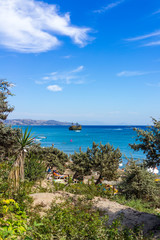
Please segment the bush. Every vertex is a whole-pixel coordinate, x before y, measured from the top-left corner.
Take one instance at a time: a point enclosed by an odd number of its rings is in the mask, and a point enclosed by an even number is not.
[[[100,212],[92,207],[91,201],[88,202],[86,198],[77,199],[73,198],[68,198],[68,200],[60,204],[53,203],[51,207],[43,217],[37,214],[36,209],[28,217],[25,211],[22,211],[18,203],[11,199],[0,199],[0,239],[11,239],[15,240],[19,239],[24,240],[49,240],[53,239],[60,240],[107,240],[115,240],[113,239],[122,240],[144,240],[143,234],[139,231],[135,232],[130,229],[125,229],[121,227],[120,219],[115,220],[111,225],[107,227],[108,221],[108,217],[106,216],[104,217],[100,216]]]
[[[72,198],[63,203],[59,204],[53,203],[52,207],[42,219],[39,217],[31,219],[30,225],[33,225],[32,231],[28,234],[32,239],[41,240],[51,240],[49,239],[65,240],[116,240],[114,239],[121,240],[140,240],[144,239],[140,231],[135,233],[131,230],[122,228],[119,220],[115,220],[108,228],[106,225],[108,222],[108,216],[100,217],[100,214],[98,210],[93,209],[92,205],[84,198],[76,200]],[[36,220],[36,226],[34,224]]]
[[[150,173],[141,165],[137,164],[136,161],[131,160],[127,166],[126,165],[126,170],[123,177],[122,178],[122,182],[119,186],[120,189],[123,194],[128,198],[144,199],[148,201],[158,201],[159,189],[155,181],[155,177]]]
[[[25,174],[25,179],[29,180],[30,181],[36,181],[44,178],[45,176],[46,167],[43,161],[38,157],[34,154],[33,153],[29,159],[28,156],[25,160],[25,164],[24,168]]]
[[[102,178],[104,177],[108,180],[116,180],[118,177],[118,173],[117,171],[119,167],[119,163],[121,162],[121,157],[122,155],[119,149],[114,149],[114,147],[109,144],[104,145],[93,142],[92,149],[88,148],[86,152],[84,152],[80,151],[80,153],[76,153],[76,152],[72,155],[71,156],[72,164],[70,164],[70,166],[71,170],[76,172],[74,177],[82,179],[86,175],[91,174],[92,171],[98,172],[99,176],[98,181],[97,179],[97,184],[101,182]]]
[[[62,173],[64,172],[66,163],[69,161],[68,155],[64,153],[64,152],[57,149],[53,147],[45,147],[43,148],[39,146],[41,145],[34,145],[36,146],[32,146],[27,153],[27,158],[31,158],[33,154],[38,158],[36,159],[42,160],[46,166],[47,167],[57,167],[57,168],[61,174]]]
[[[104,184],[99,184],[97,185],[95,184],[93,179],[89,181],[91,182],[87,184],[86,184],[82,182],[76,183],[78,184],[73,184],[71,183],[66,185],[59,183],[57,183],[53,181],[54,189],[54,191],[64,191],[79,195],[84,195],[89,200],[93,199],[95,196],[106,197],[110,197],[115,195],[116,190],[113,189],[113,186]]]
[[[24,238],[19,238],[19,237],[23,237],[26,232],[27,228],[27,217],[25,212],[21,210],[18,204],[12,199],[0,199],[0,239],[15,239],[13,240],[22,239]]]
[[[136,140],[137,144],[136,143],[132,144],[129,144],[131,148],[135,150],[136,151],[142,150],[143,152],[146,156],[145,164],[149,167],[153,167],[158,166],[160,165],[160,121],[155,120],[157,119],[152,118],[153,124],[153,126],[151,126],[147,127],[147,130],[145,130],[134,128],[137,134],[137,136]]]
[[[7,192],[9,185],[7,180],[8,178],[9,171],[11,167],[7,162],[3,162],[1,163],[0,164],[0,194],[5,194]]]
[[[4,124],[0,123],[0,162],[2,161],[3,157],[8,157],[12,156],[16,153],[19,146],[18,141],[17,143],[17,138],[20,134],[20,129],[13,128],[10,126],[5,126]]]
[[[75,172],[73,179],[74,178],[75,178],[79,180],[83,180],[84,176],[92,174],[91,173],[91,171],[93,167],[93,160],[90,156],[90,149],[88,148],[86,152],[84,152],[80,151],[79,153],[75,152],[72,156],[71,154],[71,159],[72,163],[69,166],[71,170]]]

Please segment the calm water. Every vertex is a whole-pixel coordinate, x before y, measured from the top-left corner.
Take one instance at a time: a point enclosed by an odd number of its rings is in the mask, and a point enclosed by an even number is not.
[[[74,153],[74,151],[78,151],[81,146],[82,151],[86,151],[87,147],[92,147],[93,141],[104,144],[108,143],[112,144],[116,149],[118,146],[123,155],[123,162],[126,163],[125,155],[130,158],[132,156],[135,158],[145,158],[142,152],[135,152],[129,147],[129,143],[134,143],[136,138],[136,132],[132,130],[134,126],[83,126],[80,132],[73,131],[69,131],[68,126],[31,126],[33,132],[37,142],[41,143],[41,146],[46,146],[44,147],[52,146],[53,143],[56,148],[64,151],[65,153],[70,154]],[[146,127],[142,126],[138,126],[138,128],[146,129]],[[23,131],[26,127],[22,127]]]

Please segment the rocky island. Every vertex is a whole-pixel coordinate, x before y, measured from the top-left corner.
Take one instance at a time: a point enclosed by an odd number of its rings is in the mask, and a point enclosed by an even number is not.
[[[53,120],[40,120],[24,119],[8,119],[3,122],[7,125],[11,125],[26,126],[30,126],[28,125],[35,126],[68,126],[72,124],[69,122],[64,122]]]

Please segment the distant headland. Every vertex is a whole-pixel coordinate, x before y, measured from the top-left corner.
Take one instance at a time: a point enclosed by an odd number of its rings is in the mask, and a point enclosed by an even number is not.
[[[30,125],[33,126],[33,125],[38,126],[36,125],[43,126],[41,125],[46,126],[68,126],[72,124],[69,122],[64,122],[53,120],[40,120],[24,119],[7,119],[9,120],[5,120],[4,123],[8,125],[28,126]]]

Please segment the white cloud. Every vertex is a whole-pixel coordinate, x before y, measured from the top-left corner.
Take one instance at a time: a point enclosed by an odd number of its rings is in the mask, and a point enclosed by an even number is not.
[[[129,38],[125,40],[131,42],[137,41],[147,40],[148,42],[142,44],[143,48],[145,46],[159,46],[160,44],[160,30],[157,31],[153,32],[152,32],[148,34],[139,36],[133,38]],[[148,41],[149,40],[148,39],[152,39],[154,40],[150,40]]]
[[[48,75],[43,77],[41,81],[37,81],[34,83],[39,84],[45,84],[49,82],[58,81],[59,83],[66,84],[80,84],[84,83],[84,80],[85,76],[81,74],[82,70],[83,72],[84,66],[83,67],[82,65],[70,71],[66,72],[53,72],[49,74]]]
[[[56,92],[62,91],[62,88],[60,86],[56,85],[50,85],[46,88],[51,91]]]
[[[146,44],[143,45],[145,46],[159,46],[160,45],[160,41],[154,41],[150,42]]]
[[[77,85],[81,85],[85,83],[83,80],[80,80],[73,82]]]
[[[94,10],[94,13],[102,13],[107,11],[115,7],[116,7],[123,2],[125,1],[123,0],[119,1],[118,1],[108,4],[108,5],[97,10]]]
[[[49,80],[49,77],[43,77],[43,80]]]
[[[58,10],[57,6],[45,3],[41,1],[31,0],[0,0],[0,45],[8,49],[14,50],[19,52],[30,53],[35,53],[44,52],[49,50],[54,49],[61,45],[60,41],[57,37],[57,35],[62,35],[70,37],[74,43],[82,47],[86,45],[89,39],[88,32],[91,30],[88,28],[83,28],[71,25],[70,17],[69,13],[62,15]]]
[[[119,77],[131,77],[145,75],[149,73],[147,72],[133,71],[123,71],[119,73],[117,73],[118,78]]]
[[[73,56],[69,55],[65,55],[67,56],[63,56],[61,57],[65,59],[69,59]]]
[[[157,10],[157,11],[153,13],[153,15],[158,14],[160,13],[160,10]]]
[[[84,68],[84,66],[79,66],[79,67],[71,71],[72,73],[81,72]]]
[[[141,40],[146,39],[157,36],[160,36],[160,31],[156,31],[149,34],[143,35],[137,37],[131,38],[126,39],[126,41],[137,41]]]
[[[156,83],[146,83],[147,86],[152,87],[160,87],[160,82]]]

